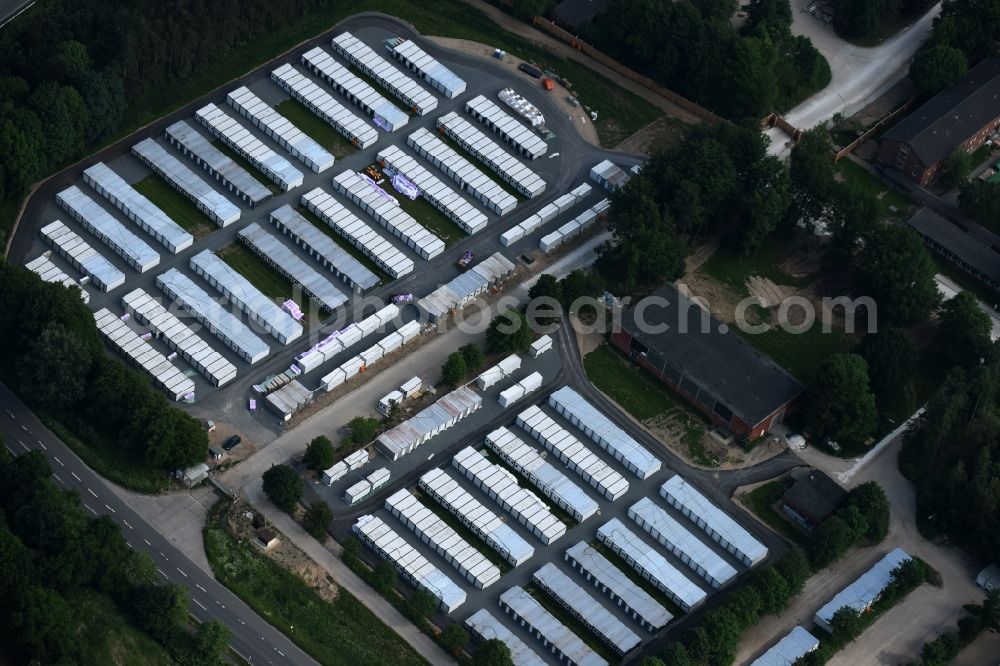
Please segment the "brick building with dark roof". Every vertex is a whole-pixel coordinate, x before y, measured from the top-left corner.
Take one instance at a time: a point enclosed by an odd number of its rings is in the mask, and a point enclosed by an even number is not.
[[[849,494],[845,490],[826,474],[816,469],[797,469],[792,472],[793,485],[782,495],[781,504],[782,511],[804,529],[810,531],[820,524],[843,504]]]
[[[945,218],[928,208],[923,208],[905,223],[918,234],[929,248],[994,290],[1000,293],[1000,237],[975,224],[961,225]]]
[[[747,435],[753,440],[775,426],[795,405],[805,387],[767,356],[763,354],[670,285],[651,295],[664,300],[643,302],[621,313],[621,323],[611,333],[612,343],[707,415],[713,422],[738,436]]]
[[[971,70],[963,80],[953,87],[939,93],[885,133],[881,138],[878,158],[880,162],[898,170],[905,176],[925,186],[937,176],[943,161],[960,148],[970,152],[978,148],[992,133],[1000,128],[1000,58],[988,58]]]

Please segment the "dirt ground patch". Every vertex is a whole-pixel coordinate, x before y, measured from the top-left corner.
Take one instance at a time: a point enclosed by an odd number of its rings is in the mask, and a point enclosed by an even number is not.
[[[230,423],[215,420],[215,430],[208,433],[209,445],[221,448],[227,439],[233,435],[240,435],[241,441],[239,445],[226,453],[220,462],[209,460],[208,464],[219,472],[253,455],[259,448],[245,433],[237,429]]]
[[[707,308],[712,315],[721,321],[728,323],[734,323],[736,308],[740,300],[729,288],[712,278],[700,272],[694,272],[685,276],[682,282],[677,285],[679,290],[687,296],[703,307]]]
[[[655,152],[669,148],[680,140],[687,127],[683,122],[677,119],[664,116],[644,127],[615,147],[614,150],[635,154],[651,155]]]
[[[750,295],[756,297],[760,302],[762,307],[769,308],[779,305],[792,295],[794,291],[790,288],[777,285],[772,280],[757,276],[748,276],[746,284]]]
[[[253,520],[258,514],[247,504],[237,500],[230,505],[225,519],[226,531],[232,536],[240,540],[250,539],[263,553],[286,569],[296,574],[319,593],[325,601],[332,602],[337,598],[339,587],[333,583],[327,572],[271,525],[266,527],[277,534],[280,544],[265,550],[257,538],[257,529],[253,524]]]

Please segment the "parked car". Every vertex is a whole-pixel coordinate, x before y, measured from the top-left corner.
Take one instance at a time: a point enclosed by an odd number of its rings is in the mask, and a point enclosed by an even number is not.
[[[799,450],[804,450],[807,445],[805,438],[801,435],[793,432],[789,432],[785,434],[785,441],[790,449]]]
[[[229,451],[239,445],[241,441],[241,437],[237,435],[233,435],[227,439],[224,443],[222,447],[224,451]]]
[[[539,69],[526,63],[522,63],[519,65],[519,69],[530,76],[537,79],[542,77],[543,72]]]

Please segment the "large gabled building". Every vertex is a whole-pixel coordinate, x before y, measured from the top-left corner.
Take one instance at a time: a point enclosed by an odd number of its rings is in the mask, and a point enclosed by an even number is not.
[[[944,160],[958,149],[974,151],[995,131],[1000,129],[1000,58],[988,58],[972,69],[962,81],[950,88],[939,93],[886,132],[881,138],[878,161],[898,170],[906,177],[925,186],[937,176]]]
[[[710,315],[671,285],[651,294],[651,300],[622,312],[620,324],[611,333],[611,341],[625,353],[687,399],[715,423],[738,436],[746,435],[753,439],[772,429],[793,409],[804,389],[803,385],[771,359],[754,348],[736,333]]]

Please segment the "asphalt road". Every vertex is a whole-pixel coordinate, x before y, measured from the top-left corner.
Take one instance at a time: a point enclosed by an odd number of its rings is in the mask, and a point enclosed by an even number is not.
[[[0,0],[0,27],[2,27],[15,15],[21,10],[34,3],[35,0]]]
[[[6,447],[15,455],[40,448],[49,459],[56,483],[65,488],[77,492],[84,507],[94,515],[108,515],[120,525],[123,534],[131,547],[148,552],[164,579],[188,589],[190,613],[200,622],[215,619],[226,625],[232,633],[231,645],[235,651],[251,664],[315,664],[315,661],[213,578],[200,569],[118,498],[104,480],[86,466],[62,441],[55,436],[5,384],[0,383],[0,431],[4,435]]]

